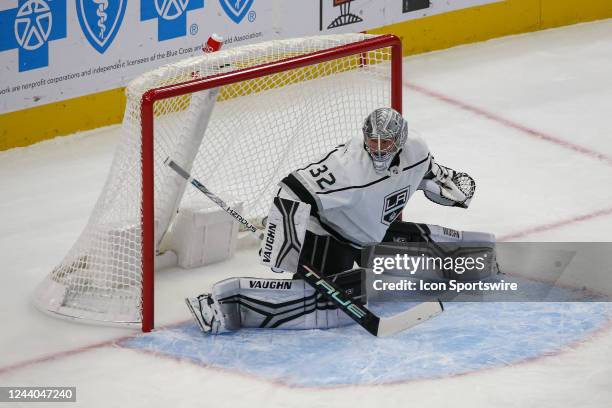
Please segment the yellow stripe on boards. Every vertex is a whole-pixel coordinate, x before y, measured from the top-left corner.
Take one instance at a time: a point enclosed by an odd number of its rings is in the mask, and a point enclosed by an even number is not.
[[[68,135],[80,131],[93,129],[118,123],[122,120],[125,108],[125,101],[124,88],[120,88],[32,108],[0,115],[0,151],[32,144],[59,136]]]
[[[393,33],[402,39],[404,55],[411,55],[504,36],[612,17],[612,0],[507,0],[499,2],[391,25],[369,31],[374,34]],[[118,123],[122,120],[125,105],[124,88],[120,88],[10,113],[0,115],[0,151],[16,147],[29,145],[44,140],[81,131]],[[251,92],[262,91],[265,87],[262,82],[255,80]],[[314,69],[313,77],[324,75],[323,64],[319,70]],[[230,99],[234,92],[222,93],[222,98]],[[283,78],[280,83],[293,83],[291,78]]]

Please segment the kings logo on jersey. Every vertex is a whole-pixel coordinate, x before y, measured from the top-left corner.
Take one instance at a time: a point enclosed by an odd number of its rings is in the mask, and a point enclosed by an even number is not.
[[[394,192],[388,195],[384,199],[384,203],[383,210],[381,218],[381,222],[386,225],[390,225],[399,215],[403,209],[407,202],[410,195],[410,186],[405,188]]]
[[[77,13],[80,25],[84,34],[91,45],[95,49],[102,55],[112,43],[121,25],[126,10],[127,0],[116,0],[112,1],[104,0],[77,0]]]

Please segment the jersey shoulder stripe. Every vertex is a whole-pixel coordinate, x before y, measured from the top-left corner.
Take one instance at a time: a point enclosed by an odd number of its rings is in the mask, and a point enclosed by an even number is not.
[[[324,191],[318,192],[315,193],[318,195],[330,194],[332,193],[349,190],[354,189],[356,189],[365,188],[378,183],[385,180],[391,177],[387,175],[380,178],[371,182],[361,185],[349,186],[333,190]]]
[[[323,191],[315,193],[318,195],[323,195],[343,191],[354,189],[359,189],[368,187],[383,181],[391,177],[387,175],[380,178],[371,182],[361,185],[349,186],[333,190]],[[402,172],[409,170],[420,165],[429,160],[430,156],[428,156],[421,160],[411,165],[407,166],[402,169]]]
[[[345,243],[357,248],[362,248],[362,245],[348,238],[326,223],[319,214],[319,209],[318,200],[316,200],[308,190],[292,173],[283,179],[280,183],[286,188],[298,197],[299,200],[308,204],[311,206],[310,215],[316,218],[322,228],[338,241]]]
[[[413,164],[403,168],[402,171],[406,171],[420,165],[421,164],[429,160],[430,160],[431,155],[429,153],[425,158]]]
[[[320,164],[329,158],[332,154],[336,152],[341,148],[345,146],[344,144],[339,144],[341,145],[336,146],[336,148],[328,153],[327,155],[320,160],[319,161],[310,163],[303,167],[296,170],[296,171],[300,171],[304,170],[313,165]]]

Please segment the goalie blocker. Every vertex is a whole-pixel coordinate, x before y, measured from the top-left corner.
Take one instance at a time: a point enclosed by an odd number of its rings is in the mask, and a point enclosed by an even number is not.
[[[299,259],[306,231],[306,228],[310,213],[310,205],[302,202],[275,197],[273,201],[273,204],[268,216],[264,237],[261,243],[260,252],[260,263],[265,266],[271,267],[275,272],[288,272],[293,273],[297,272],[299,264]]]

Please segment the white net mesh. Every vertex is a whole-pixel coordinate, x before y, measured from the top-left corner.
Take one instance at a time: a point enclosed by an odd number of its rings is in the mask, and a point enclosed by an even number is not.
[[[186,185],[162,163],[168,156],[187,169],[210,189],[225,200],[242,201],[247,218],[264,216],[277,189],[277,182],[294,169],[309,163],[350,137],[360,134],[363,120],[373,109],[391,104],[390,48],[382,49],[270,75],[263,70],[259,78],[226,86],[218,90],[202,91],[156,102],[154,109],[155,201],[156,242],[160,241],[179,205],[207,199]],[[361,41],[372,37],[361,33],[274,41],[206,54],[163,67],[138,77],[127,88],[127,103],[120,140],[106,184],[85,229],[71,250],[38,288],[35,297],[38,308],[64,316],[112,323],[140,323],[142,316],[141,285],[141,131],[140,112],[142,95],[149,89],[258,65]]]

